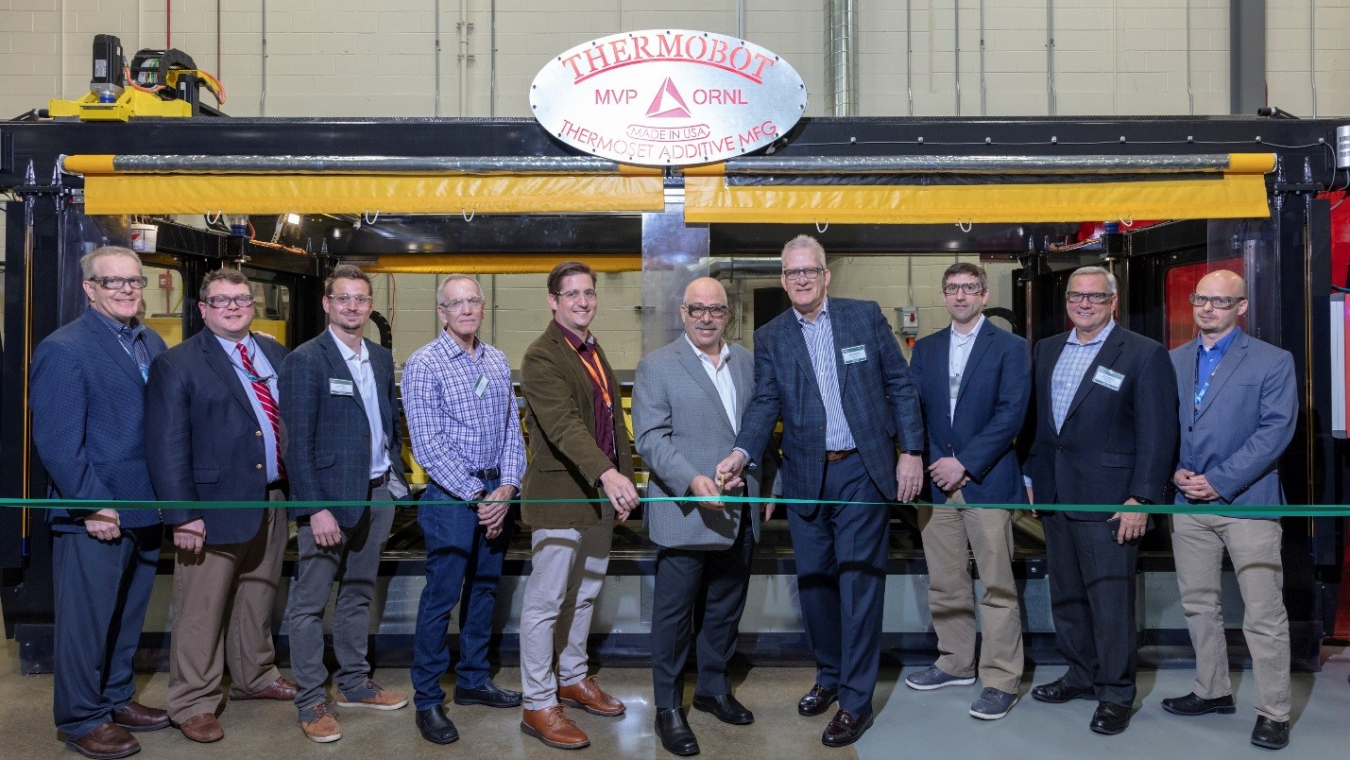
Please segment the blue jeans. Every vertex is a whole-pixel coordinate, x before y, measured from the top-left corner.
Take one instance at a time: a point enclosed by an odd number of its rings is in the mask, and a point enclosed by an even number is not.
[[[498,537],[489,541],[484,528],[479,525],[477,511],[470,505],[419,505],[418,518],[425,537],[426,553],[425,571],[426,583],[419,601],[411,676],[415,691],[415,705],[418,711],[442,705],[446,697],[439,680],[449,669],[451,658],[446,634],[451,614],[458,602],[460,606],[460,659],[455,667],[459,688],[481,688],[487,683],[489,671],[488,648],[504,556],[511,537],[512,526],[509,522]],[[454,498],[432,482],[422,496],[422,501],[442,501]],[[499,480],[485,482],[489,493],[501,484]]]

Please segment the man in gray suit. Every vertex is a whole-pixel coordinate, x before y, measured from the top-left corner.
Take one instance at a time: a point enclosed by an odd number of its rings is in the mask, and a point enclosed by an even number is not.
[[[1172,481],[1178,490],[1175,502],[1209,505],[1218,513],[1227,504],[1269,505],[1285,503],[1277,461],[1293,438],[1298,406],[1294,365],[1291,353],[1249,336],[1236,324],[1248,307],[1243,279],[1232,271],[1218,270],[1203,277],[1190,297],[1199,336],[1171,352],[1180,398],[1180,458]],[[1290,644],[1288,619],[1282,596],[1281,527],[1277,516],[1226,517],[1219,514],[1192,514],[1173,517],[1173,547],[1181,600],[1198,663],[1194,692],[1161,703],[1170,713],[1186,716],[1235,712],[1220,603],[1221,561],[1226,547],[1234,568],[1245,608],[1243,630],[1253,663],[1258,718],[1251,737],[1252,744],[1269,749],[1282,749],[1289,741],[1290,687]]]
[[[659,546],[652,617],[652,652],[657,734],[666,750],[678,755],[696,755],[700,749],[683,711],[683,673],[689,652],[695,606],[702,591],[704,615],[697,639],[698,679],[692,705],[732,725],[752,724],[754,715],[732,696],[727,666],[736,649],[738,624],[744,608],[753,548],[759,537],[759,512],[752,504],[722,504],[715,470],[721,454],[733,445],[740,421],[740,412],[753,393],[753,357],[746,348],[722,340],[728,317],[727,295],[720,281],[704,277],[688,284],[681,307],[685,335],[645,357],[637,366],[632,412],[636,448],[652,472],[647,491],[649,500],[672,495],[706,497],[704,503],[648,501],[644,512],[650,538]],[[745,494],[759,496],[761,472],[752,470],[745,475]]]

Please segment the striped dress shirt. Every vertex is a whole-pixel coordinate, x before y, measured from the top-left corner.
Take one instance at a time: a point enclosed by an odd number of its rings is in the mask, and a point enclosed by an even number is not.
[[[801,327],[826,413],[826,451],[841,451],[857,448],[844,414],[835,358],[835,350],[827,298],[814,322],[809,321],[798,312],[796,316]]]
[[[1094,339],[1085,344],[1080,342],[1076,330],[1070,331],[1066,344],[1057,361],[1052,373],[1052,410],[1056,433],[1060,431],[1066,418],[1073,399],[1085,376],[1087,370],[1093,362],[1103,345],[1106,338],[1116,326],[1115,320],[1111,320]]]

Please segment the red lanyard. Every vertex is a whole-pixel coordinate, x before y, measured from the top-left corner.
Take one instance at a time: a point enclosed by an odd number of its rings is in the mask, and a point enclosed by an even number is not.
[[[576,351],[592,381],[599,387],[604,401],[607,407],[612,408],[612,402],[607,375],[603,372],[603,368],[599,363],[597,354],[594,367],[587,359],[581,347],[576,347]]]

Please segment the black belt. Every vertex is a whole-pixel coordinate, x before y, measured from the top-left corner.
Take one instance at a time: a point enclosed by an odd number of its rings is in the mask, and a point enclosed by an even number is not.
[[[389,471],[387,471],[379,477],[370,479],[369,484],[369,489],[375,489],[384,485],[389,482],[391,476]]]
[[[500,468],[496,467],[480,469],[471,473],[473,477],[482,480],[494,480],[500,478]]]
[[[833,451],[827,451],[825,457],[825,462],[830,463],[837,462],[847,458],[858,452],[858,448],[852,448],[852,449]]]

